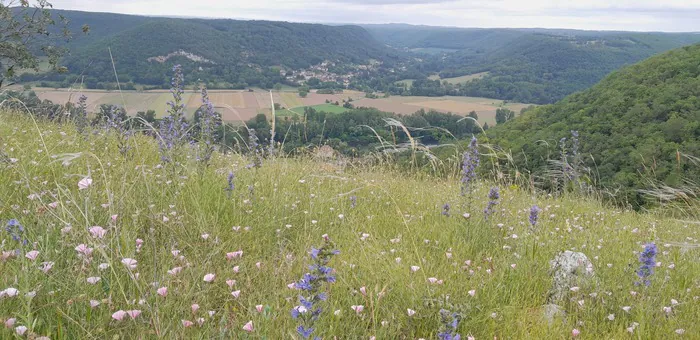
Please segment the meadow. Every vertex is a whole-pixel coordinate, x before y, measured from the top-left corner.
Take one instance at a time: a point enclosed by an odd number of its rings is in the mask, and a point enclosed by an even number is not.
[[[157,141],[142,134],[126,137],[117,131],[99,127],[80,133],[73,125],[37,121],[27,115],[0,111],[0,233],[2,256],[0,268],[0,338],[24,337],[37,339],[114,338],[181,338],[292,339],[309,335],[327,339],[449,339],[523,338],[642,339],[696,338],[700,331],[700,269],[697,222],[671,219],[658,212],[639,213],[602,205],[597,199],[570,194],[555,197],[511,183],[494,182],[491,178],[476,178],[463,196],[458,167],[444,176],[400,170],[385,162],[372,165],[299,157],[215,152],[208,166],[197,162],[196,147],[182,147],[179,164],[161,162]],[[552,284],[549,260],[564,250],[582,251],[592,260],[595,279],[589,285],[571,288],[562,304],[567,317],[550,324],[541,315]],[[637,284],[640,252],[653,241],[658,249],[648,284]],[[313,293],[312,308],[299,299]],[[490,166],[483,148],[481,168]],[[500,195],[488,195],[498,186]]]
[[[436,74],[429,76],[428,79],[433,80],[447,81],[449,83],[454,85],[476,79],[481,79],[489,73],[487,72],[482,72],[478,73],[472,74],[456,77],[446,78],[442,78]],[[405,79],[397,82],[406,85],[410,88],[413,84],[414,79]]]
[[[298,115],[303,116],[305,108],[313,108],[314,110],[332,113],[342,113],[348,110],[341,105],[327,104],[318,104],[320,105],[315,105],[295,107],[290,109],[277,110],[274,114],[281,116],[289,116]]]
[[[476,110],[481,124],[486,123],[494,126],[496,110],[500,107],[505,107],[517,112],[529,105],[518,103],[510,103],[495,99],[471,97],[438,97],[396,96],[374,99],[366,98],[363,92],[345,90],[342,94],[320,94],[313,92],[309,93],[306,98],[300,98],[296,92],[272,92],[272,100],[285,108],[303,114],[303,108],[308,106],[327,109],[335,113],[346,111],[334,106],[325,105],[328,101],[341,103],[349,98],[353,99],[355,108],[363,106],[400,114],[411,114],[421,109],[455,113],[462,116]],[[81,92],[65,89],[34,88],[40,99],[47,99],[56,103],[77,102],[81,94],[86,94],[88,109],[93,112],[102,104],[111,104],[125,107],[128,114],[133,115],[140,111],[154,110],[159,114],[166,112],[167,104],[171,97],[169,92],[164,90],[139,92],[133,91],[113,91],[85,90]],[[213,103],[226,122],[246,121],[261,113],[271,115],[271,102],[269,91],[257,90],[252,92],[237,90],[210,90]],[[184,95],[189,114],[201,105],[201,96],[193,91],[186,91]],[[282,110],[281,115],[290,115],[293,113]]]
[[[472,74],[456,77],[446,78],[442,78],[438,75],[433,75],[429,77],[427,77],[431,80],[435,80],[446,81],[451,84],[457,84],[467,82],[476,79],[480,79],[489,74],[487,73],[489,72],[482,72],[478,73]]]

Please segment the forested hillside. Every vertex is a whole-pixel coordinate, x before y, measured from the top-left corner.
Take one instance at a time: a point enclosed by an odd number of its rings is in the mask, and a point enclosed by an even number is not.
[[[683,186],[682,178],[700,178],[700,166],[693,164],[693,156],[700,156],[700,44],[674,50],[613,73],[591,89],[572,95],[553,105],[543,106],[527,112],[519,118],[497,126],[486,132],[493,143],[512,151],[517,167],[539,173],[551,170],[548,158],[557,159],[562,138],[572,138],[572,131],[578,131],[580,147],[578,151],[585,166],[590,169],[602,186],[610,190],[621,190],[633,204],[639,204],[643,200],[638,190],[648,186],[647,179],[655,179],[674,186]]]
[[[372,60],[378,60],[390,65],[397,60],[398,53],[378,42],[362,28],[357,26],[335,26],[281,22],[224,20],[158,18],[66,11],[56,11],[71,20],[70,28],[75,32],[83,23],[91,26],[88,36],[78,35],[67,45],[71,52],[64,62],[71,72],[67,75],[26,75],[24,80],[73,81],[80,75],[86,76],[85,82],[115,82],[109,48],[121,81],[160,86],[168,84],[167,74],[175,63],[182,64],[187,74],[196,79],[202,79],[209,82],[227,82],[231,87],[258,86],[269,87],[282,80],[279,69],[301,69],[329,60],[344,63],[365,64]],[[175,56],[159,61],[148,58],[163,57],[181,51],[185,52],[191,57]]]
[[[434,55],[427,59],[434,59],[427,70],[441,74],[441,79],[484,72],[489,72],[486,77],[455,85],[432,81],[419,81],[411,91],[412,95],[459,95],[495,98],[541,104],[552,103],[572,93],[592,86],[613,70],[642,60],[656,54],[700,41],[700,34],[684,33],[673,34],[667,33],[606,32],[565,30],[527,29],[469,29],[398,25],[367,25],[367,29],[377,38],[393,46],[419,52],[427,52]]]

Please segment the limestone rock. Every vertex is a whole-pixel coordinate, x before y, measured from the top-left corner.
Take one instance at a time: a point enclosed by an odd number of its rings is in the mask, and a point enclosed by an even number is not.
[[[558,305],[554,304],[547,304],[543,306],[543,316],[546,321],[551,325],[554,321],[555,319],[559,319],[560,317],[563,321],[564,320],[566,315],[565,311]]]
[[[577,286],[580,287],[587,285],[594,276],[593,266],[591,262],[585,254],[579,252],[575,252],[567,250],[557,255],[550,263],[553,279],[553,284],[547,301],[552,304],[556,304],[563,300],[569,292],[571,287]]]

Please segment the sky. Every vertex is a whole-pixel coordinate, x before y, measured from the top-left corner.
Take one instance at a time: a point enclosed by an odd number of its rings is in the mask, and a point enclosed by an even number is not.
[[[404,23],[420,25],[470,27],[562,28],[598,30],[657,31],[680,32],[700,32],[700,0],[390,0],[186,0],[51,0],[54,8],[89,11],[147,15],[270,20],[300,22],[373,24],[384,23]]]

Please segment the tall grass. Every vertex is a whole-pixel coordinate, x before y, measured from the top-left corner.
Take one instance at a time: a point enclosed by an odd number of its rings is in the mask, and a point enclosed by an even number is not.
[[[441,326],[440,309],[461,314],[458,333],[478,338],[568,338],[575,327],[583,338],[670,338],[683,330],[686,336],[700,334],[700,266],[697,248],[682,245],[698,244],[697,225],[658,216],[604,208],[598,201],[573,195],[553,197],[495,182],[476,182],[473,193],[473,211],[456,211],[449,217],[441,214],[443,204],[460,201],[457,176],[436,177],[411,175],[402,170],[355,164],[346,168],[329,167],[311,158],[268,157],[260,167],[246,167],[251,161],[238,153],[215,153],[209,166],[202,171],[186,147],[181,168],[176,173],[161,165],[157,145],[150,136],[136,135],[130,138],[130,158],[121,157],[116,144],[118,136],[107,130],[85,136],[77,133],[72,125],[46,122],[3,110],[0,114],[0,234],[4,260],[0,261],[0,290],[17,289],[17,296],[0,298],[0,319],[10,327],[0,327],[0,338],[11,338],[26,326],[25,336],[48,336],[52,339],[99,338],[299,338],[290,310],[298,304],[298,291],[287,287],[308,271],[310,249],[322,242],[325,233],[341,252],[330,263],[338,280],[327,287],[328,296],[314,334],[326,339],[357,339],[361,338],[394,339],[436,338]],[[568,314],[564,321],[550,325],[540,315],[550,288],[549,262],[558,252],[569,249],[586,253],[594,263],[597,280],[592,287],[571,292],[562,305]],[[638,251],[652,240],[659,245],[658,265],[649,286],[635,286]],[[502,185],[499,203],[488,220],[482,216],[490,186]],[[543,208],[536,233],[528,232],[528,210],[534,203]],[[25,228],[18,242],[3,227],[14,218]],[[141,310],[135,319],[114,320],[114,312]],[[81,244],[94,249],[91,257],[79,256],[75,248]],[[95,238],[88,229],[97,225],[107,230],[103,238]],[[227,174],[235,173],[235,188],[227,192]],[[132,271],[121,262],[126,258],[138,261]],[[93,183],[81,191],[78,183],[89,176]],[[44,274],[41,263],[53,261],[53,268]],[[242,250],[242,256],[227,259],[227,253]],[[206,274],[216,274],[213,282],[204,282]],[[34,260],[27,257],[33,249],[39,252]],[[253,332],[242,329],[251,320]],[[472,213],[468,220],[460,216],[462,212]],[[364,306],[360,314],[350,306]],[[626,329],[637,322],[632,334]],[[175,276],[167,272],[182,268]],[[165,286],[167,297],[158,293]]]

